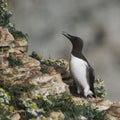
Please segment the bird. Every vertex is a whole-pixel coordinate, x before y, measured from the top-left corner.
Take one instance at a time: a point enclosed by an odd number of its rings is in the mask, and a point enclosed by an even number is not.
[[[83,46],[84,45],[83,40],[79,37],[71,35],[65,32],[62,32],[62,35],[66,36],[65,37],[69,39],[72,44],[72,48],[70,60],[69,62],[70,72],[72,76],[75,81],[77,88],[77,93],[79,94],[83,93],[84,97],[92,96],[95,97],[94,87],[95,77],[94,70],[91,66],[86,58],[83,54],[82,52]]]

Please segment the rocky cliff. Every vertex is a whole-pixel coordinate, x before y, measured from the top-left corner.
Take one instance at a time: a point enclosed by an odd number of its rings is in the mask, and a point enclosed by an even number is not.
[[[20,95],[19,98],[19,99],[23,99],[23,95],[24,97],[25,102],[28,98],[26,91],[27,87],[29,89],[30,86],[35,86],[35,89],[28,91],[30,93],[31,97],[31,99],[40,97],[46,97],[50,95],[59,95],[65,92],[69,92],[68,85],[65,84],[62,80],[60,73],[58,73],[51,67],[49,67],[50,72],[45,74],[44,74],[41,72],[40,71],[41,65],[39,61],[33,58],[26,55],[25,52],[27,48],[27,39],[26,41],[25,37],[21,38],[14,38],[12,34],[9,32],[7,28],[1,27],[0,28],[0,86],[2,87],[0,93],[1,95],[4,87],[7,91],[8,90],[7,92],[11,91],[13,89],[15,93]],[[13,97],[13,100],[15,96],[11,96],[10,98]],[[0,98],[1,100],[4,98]],[[18,86],[18,90],[17,88]]]

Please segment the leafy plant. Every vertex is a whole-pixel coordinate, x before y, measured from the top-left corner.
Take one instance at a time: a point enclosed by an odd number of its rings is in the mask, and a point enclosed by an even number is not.
[[[15,25],[13,25],[10,21],[10,17],[11,19],[12,13],[8,10],[10,3],[9,4],[8,0],[0,0],[0,26],[7,27],[12,35],[14,36],[14,38],[20,37],[24,37],[27,38],[27,35],[20,31],[16,30]]]
[[[9,110],[8,110],[4,108],[3,107],[3,103],[2,105],[0,101],[0,120],[10,120],[10,115],[9,117],[10,113]],[[4,104],[4,106],[5,106],[5,105]]]
[[[95,82],[95,93],[97,97],[104,98],[106,95],[106,91],[104,85],[104,81],[101,79],[97,79]]]
[[[0,120],[10,120],[10,116],[9,105],[10,97],[6,91],[4,89],[0,88]]]
[[[49,66],[56,66],[54,65],[58,66],[62,66],[67,68],[68,66],[68,62],[64,59],[61,58],[56,60],[53,58],[49,57],[49,59],[44,59],[40,56],[34,51],[33,51],[30,56],[31,57],[38,60],[43,64]]]
[[[31,57],[39,61],[43,60],[42,59],[42,57],[41,57],[34,51],[30,54],[32,55],[28,55]]]
[[[12,15],[12,13],[7,10],[8,6],[8,1],[5,0],[1,0],[0,3],[0,26],[8,26],[9,22],[10,22],[10,18]]]
[[[65,116],[65,120],[80,120],[81,116],[85,116],[88,120],[106,120],[105,112],[102,112],[98,110],[99,109],[93,107],[91,103],[87,102],[89,103],[85,103],[83,102],[82,104],[76,105],[74,101],[72,100],[71,96],[67,94],[63,94],[62,96],[56,96],[58,97],[53,96],[49,96],[45,101],[44,99],[34,100],[35,104],[36,103],[39,108],[43,108],[45,112],[44,113],[43,115],[46,116],[48,116],[52,109],[52,111],[58,111],[60,111],[58,110],[62,111],[62,112]]]
[[[42,66],[40,70],[40,72],[44,73],[48,73],[48,68],[44,66],[45,67]]]
[[[21,59],[15,58],[11,56],[10,55],[7,59],[12,67],[20,66],[24,64],[22,62]]]
[[[44,59],[40,56],[34,51],[30,54],[32,55],[28,55],[31,57],[38,60],[39,62],[40,60],[41,66],[40,72],[41,71],[43,73],[49,73],[48,67],[50,66],[54,67],[56,71],[61,72],[66,71],[68,68],[68,62],[64,59],[61,58],[56,60],[56,59],[50,57],[49,59]]]
[[[29,35],[25,34],[21,31],[16,30],[15,25],[14,25],[11,23],[9,23],[8,26],[9,31],[14,37],[15,38],[20,38],[18,37],[22,38],[26,38],[27,41],[27,36]]]

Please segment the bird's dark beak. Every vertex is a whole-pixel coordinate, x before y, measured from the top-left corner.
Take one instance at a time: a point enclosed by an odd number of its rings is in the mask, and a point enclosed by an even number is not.
[[[73,37],[69,34],[63,31],[62,34],[63,35],[69,39],[70,41],[72,38]]]

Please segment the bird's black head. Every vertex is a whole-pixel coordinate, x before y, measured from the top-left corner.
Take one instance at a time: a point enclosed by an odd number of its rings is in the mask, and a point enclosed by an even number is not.
[[[65,32],[61,33],[70,40],[73,46],[72,53],[81,53],[82,52],[83,44],[83,40],[81,38],[74,36],[71,35]]]

